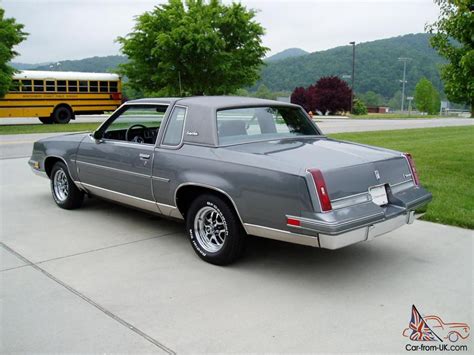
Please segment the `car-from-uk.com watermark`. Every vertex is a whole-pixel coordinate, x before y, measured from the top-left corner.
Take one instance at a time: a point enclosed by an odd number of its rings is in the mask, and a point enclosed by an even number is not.
[[[405,345],[405,351],[424,351],[433,352],[437,351],[441,352],[460,351],[468,351],[468,345],[463,343],[469,338],[470,332],[470,328],[467,323],[455,322],[446,322],[440,317],[436,315],[428,315],[422,316],[414,304],[412,307],[410,321],[408,327],[403,330],[402,335],[411,341]]]

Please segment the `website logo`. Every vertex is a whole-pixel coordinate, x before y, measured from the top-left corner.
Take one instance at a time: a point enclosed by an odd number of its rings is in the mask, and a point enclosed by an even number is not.
[[[402,335],[409,338],[413,342],[417,342],[417,344],[407,344],[405,349],[411,351],[430,351],[434,350],[443,351],[467,351],[467,345],[449,345],[449,343],[454,343],[468,339],[470,332],[470,328],[467,323],[455,322],[447,322],[437,315],[430,315],[422,316],[416,307],[412,304],[411,317],[408,327],[403,330]],[[434,345],[419,344],[420,342],[429,342]],[[437,345],[432,343],[437,341]]]

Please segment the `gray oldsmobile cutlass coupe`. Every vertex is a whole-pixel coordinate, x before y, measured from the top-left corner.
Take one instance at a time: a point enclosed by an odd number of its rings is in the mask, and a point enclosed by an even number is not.
[[[429,202],[432,195],[419,185],[416,169],[410,155],[385,149],[331,139],[324,136],[300,106],[275,101],[236,97],[192,97],[185,98],[140,99],[125,103],[93,133],[72,134],[40,140],[35,143],[30,163],[34,171],[50,178],[53,199],[60,208],[71,209],[80,207],[85,194],[96,196],[172,218],[184,219],[192,247],[203,260],[216,264],[229,264],[242,253],[247,234],[317,247],[335,249],[379,236],[414,220],[414,209]]]

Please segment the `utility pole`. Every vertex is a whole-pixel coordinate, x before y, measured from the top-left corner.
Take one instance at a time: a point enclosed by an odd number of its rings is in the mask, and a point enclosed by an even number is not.
[[[352,42],[348,43],[352,45],[352,73],[351,80],[352,78],[351,91],[351,98],[350,109],[351,115],[353,112],[354,93],[355,73],[355,41],[350,41]]]
[[[403,75],[403,79],[401,80],[402,84],[402,93],[401,108],[401,112],[405,111],[404,110],[405,91],[406,79],[406,69],[407,61],[411,59],[412,58],[403,57],[399,57],[398,60],[403,62],[404,64]]]

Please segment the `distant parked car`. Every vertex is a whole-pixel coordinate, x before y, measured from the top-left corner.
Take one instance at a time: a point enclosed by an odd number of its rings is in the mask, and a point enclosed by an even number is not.
[[[411,155],[385,149],[331,139],[325,136],[300,106],[275,101],[234,97],[193,97],[185,98],[140,99],[125,103],[93,133],[72,134],[36,141],[29,163],[34,171],[50,178],[53,199],[60,208],[72,209],[80,207],[85,194],[97,196],[172,218],[184,219],[192,247],[201,258],[214,264],[228,264],[241,255],[247,234],[317,247],[335,249],[370,239],[414,221],[414,210],[430,201],[432,195],[420,186]]]

